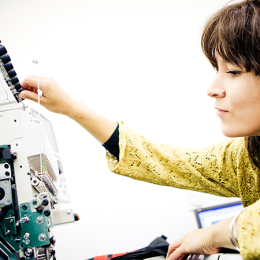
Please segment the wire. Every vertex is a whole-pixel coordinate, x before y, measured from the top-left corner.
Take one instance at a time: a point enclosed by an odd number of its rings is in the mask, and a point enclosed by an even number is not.
[[[38,61],[34,60],[33,59],[33,63],[37,66],[38,84],[38,92],[37,90],[38,96],[38,119],[40,123],[39,125],[40,129],[39,128],[40,136],[40,141],[39,139],[40,143],[39,145],[40,151],[40,165],[41,181],[41,194],[43,191],[42,177],[43,179],[42,172],[42,151],[41,146],[42,142],[41,139],[42,141],[41,132],[41,121],[40,104],[40,98],[42,95],[42,91],[40,89],[39,72],[39,65]]]

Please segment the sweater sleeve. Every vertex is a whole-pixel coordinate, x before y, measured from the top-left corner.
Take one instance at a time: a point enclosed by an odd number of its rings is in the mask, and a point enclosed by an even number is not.
[[[232,197],[240,197],[240,189],[238,185],[237,172],[237,158],[245,153],[245,149],[241,148],[238,143],[242,140],[232,139],[206,148],[194,149],[186,149],[178,148],[165,144],[155,143],[148,140],[141,135],[128,128],[121,122],[119,122],[119,160],[113,159],[111,154],[107,153],[108,165],[109,169],[118,174],[133,178],[139,180],[149,182],[160,185],[171,186],[178,188],[203,192],[221,196]]]
[[[259,200],[253,204],[245,209],[242,213],[239,218],[239,237],[238,237],[240,249],[240,253],[243,259],[244,260],[249,260],[260,259],[260,200]]]

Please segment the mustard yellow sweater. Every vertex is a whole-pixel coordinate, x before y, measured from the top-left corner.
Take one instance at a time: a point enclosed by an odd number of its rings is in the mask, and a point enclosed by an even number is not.
[[[197,191],[225,197],[240,197],[244,207],[247,207],[240,216],[239,220],[240,228],[239,243],[242,256],[244,260],[260,259],[260,204],[259,181],[260,171],[253,165],[250,162],[243,138],[237,138],[222,142],[205,148],[195,149],[185,149],[173,147],[169,145],[152,142],[127,127],[121,122],[119,122],[119,141],[120,154],[118,162],[111,154],[107,153],[108,165],[111,171],[131,178],[156,184]]]

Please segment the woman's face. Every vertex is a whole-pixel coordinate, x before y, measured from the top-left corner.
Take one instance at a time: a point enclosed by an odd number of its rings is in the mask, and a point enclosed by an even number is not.
[[[260,76],[255,76],[254,72],[247,73],[244,68],[241,68],[235,65],[225,62],[217,52],[216,57],[219,69],[216,77],[208,89],[207,94],[211,97],[215,98],[215,104],[216,114],[221,118],[221,128],[224,135],[230,137],[238,137],[254,135],[260,135]]]

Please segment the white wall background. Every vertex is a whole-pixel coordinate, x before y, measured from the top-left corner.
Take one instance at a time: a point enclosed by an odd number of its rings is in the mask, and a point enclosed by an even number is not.
[[[200,50],[200,37],[203,25],[208,16],[226,4],[227,0],[189,0],[183,1],[169,0],[19,0],[0,0],[0,39],[7,48],[21,82],[27,74],[36,74],[36,67],[32,64],[32,60],[39,60],[41,76],[53,77],[73,98],[85,102],[88,106],[113,120],[123,120],[126,124],[154,141],[169,143],[176,146],[193,147],[205,146],[226,138],[221,134],[219,121],[214,110],[214,100],[207,97],[206,90],[215,76],[215,72]],[[110,173],[106,166],[105,153],[100,144],[74,122],[63,116],[44,111],[44,115],[53,122],[73,202],[72,207],[81,215],[81,222],[56,228],[57,248],[57,260],[82,260],[98,255],[128,251],[143,247],[157,237],[163,234],[172,242],[197,227],[192,210],[197,206],[208,206],[228,201],[218,197],[144,183]]]

